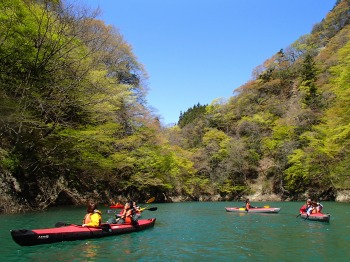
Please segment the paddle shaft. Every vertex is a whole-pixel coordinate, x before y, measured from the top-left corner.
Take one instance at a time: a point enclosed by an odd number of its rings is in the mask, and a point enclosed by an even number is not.
[[[150,198],[147,202],[146,200],[146,202],[143,206],[146,204],[149,204],[155,201],[155,197]],[[141,206],[141,208],[142,208],[142,207]]]
[[[146,208],[141,210],[141,212],[145,210],[152,211],[156,211],[157,209],[157,207],[152,207],[150,208]],[[120,213],[120,212],[113,210],[107,210],[107,213],[110,213],[108,214],[113,213]]]

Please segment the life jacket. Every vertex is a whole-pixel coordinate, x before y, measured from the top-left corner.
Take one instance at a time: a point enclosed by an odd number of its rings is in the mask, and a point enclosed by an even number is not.
[[[94,213],[87,213],[84,218],[83,220],[83,224],[88,224],[92,222],[93,222],[91,218],[94,215],[98,215],[99,217],[98,225],[96,226],[100,226],[102,221],[101,220],[101,213],[102,215],[101,211],[100,211],[96,209],[95,208]]]
[[[250,202],[248,203],[246,203],[244,207],[246,209],[244,210],[248,210],[255,207],[251,206]]]
[[[87,224],[91,222],[91,215],[94,213],[87,213],[84,218],[82,223],[85,224]]]
[[[132,217],[128,216],[125,218],[125,223],[131,224],[133,222]]]
[[[121,215],[122,219],[126,222],[125,223],[129,224],[133,224],[134,222],[133,217],[135,214],[135,210],[132,208],[131,208],[127,210],[122,212],[122,217]]]
[[[304,205],[300,208],[300,212],[306,212],[307,211],[307,207],[308,206]]]

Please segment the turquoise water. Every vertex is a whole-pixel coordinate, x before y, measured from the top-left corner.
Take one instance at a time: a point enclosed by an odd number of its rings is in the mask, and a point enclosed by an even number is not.
[[[298,202],[272,202],[252,203],[252,205],[269,205],[273,207],[282,207],[279,214],[262,214],[225,212],[225,207],[239,206],[243,203],[231,202],[189,202],[182,203],[160,204],[154,203],[149,206],[158,207],[157,211],[143,211],[143,218],[157,217],[155,227],[144,231],[128,234],[97,239],[58,243],[26,247],[19,246],[11,238],[10,229],[28,229],[52,227],[57,221],[62,221],[79,224],[85,213],[85,207],[69,207],[53,208],[48,211],[31,213],[0,216],[0,238],[1,243],[0,248],[2,261],[144,261],[299,261],[350,261],[350,203],[323,202],[324,206],[323,212],[332,214],[330,223],[310,221],[297,218],[299,207],[304,203]],[[101,207],[104,222],[111,216],[107,211],[107,207]]]

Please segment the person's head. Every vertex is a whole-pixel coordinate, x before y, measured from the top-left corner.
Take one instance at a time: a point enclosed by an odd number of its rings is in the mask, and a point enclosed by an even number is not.
[[[124,207],[126,208],[124,209],[127,209],[133,208],[133,202],[132,201],[128,201],[128,203],[127,201]]]
[[[96,208],[97,210],[97,205],[95,203],[91,202],[87,205],[87,212],[89,213],[93,213]]]
[[[249,199],[246,199],[246,203],[249,203]]]

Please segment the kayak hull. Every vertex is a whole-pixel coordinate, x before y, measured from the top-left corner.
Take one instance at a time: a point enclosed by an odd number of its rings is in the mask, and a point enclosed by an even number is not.
[[[124,224],[102,224],[101,227],[96,228],[92,227],[83,227],[79,225],[74,225],[74,224],[61,227],[42,229],[26,230],[28,229],[12,230],[10,231],[13,239],[18,245],[23,246],[30,246],[44,244],[48,244],[57,242],[81,240],[95,238],[99,238],[109,236],[117,235],[139,231],[147,229],[153,227],[155,223],[156,219],[152,218],[152,219],[139,220],[138,225]]]
[[[123,209],[124,207],[124,205],[118,204],[117,205],[113,205],[109,206],[109,208],[116,209]]]
[[[270,208],[264,207],[252,208],[248,209],[248,212],[245,208],[237,207],[227,207],[225,208],[227,212],[231,212],[246,213],[278,213],[280,210],[280,208],[276,208],[268,207]]]
[[[300,217],[306,220],[316,221],[325,222],[329,222],[330,220],[330,214],[316,213],[312,214],[311,213],[308,217],[307,214],[304,212],[300,214]]]

